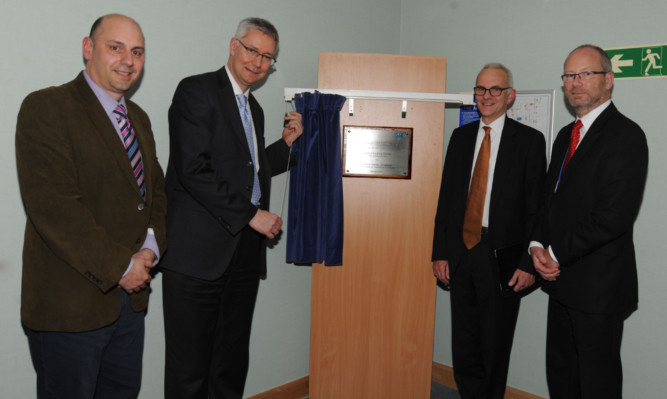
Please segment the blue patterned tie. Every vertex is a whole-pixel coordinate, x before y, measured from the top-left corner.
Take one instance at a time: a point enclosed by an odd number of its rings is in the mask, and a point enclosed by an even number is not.
[[[146,195],[146,190],[144,178],[144,174],[142,156],[134,130],[126,114],[125,108],[122,104],[118,104],[114,110],[113,113],[119,125],[123,142],[129,157],[131,166],[142,196],[145,201]]]
[[[247,106],[247,100],[244,94],[238,94],[237,96],[239,108],[244,128],[247,141],[253,164],[254,178],[251,198],[251,202],[256,205],[259,201],[261,197],[261,192],[259,184],[259,179],[257,174],[256,161],[256,157],[254,149],[253,131],[251,118]]]

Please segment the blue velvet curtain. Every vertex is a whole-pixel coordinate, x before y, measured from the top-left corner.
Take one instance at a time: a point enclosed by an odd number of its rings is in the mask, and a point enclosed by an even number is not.
[[[342,96],[315,92],[297,94],[295,98],[296,110],[303,115],[304,131],[302,137],[293,144],[292,151],[297,163],[290,171],[289,210],[287,228],[287,261],[297,263],[324,263],[329,266],[342,265],[343,237],[343,204],[340,123],[339,113],[346,99]]]

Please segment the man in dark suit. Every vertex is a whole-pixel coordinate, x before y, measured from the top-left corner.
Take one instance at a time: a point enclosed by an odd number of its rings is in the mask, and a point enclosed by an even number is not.
[[[638,300],[638,284],[633,239],[633,225],[639,210],[647,174],[648,150],[645,135],[639,126],[621,114],[610,100],[614,77],[610,58],[601,48],[584,44],[572,51],[564,63],[563,89],[569,103],[577,115],[577,120],[562,129],[555,140],[545,186],[545,200],[538,217],[530,248],[535,268],[546,282],[542,286],[549,295],[547,338],[547,378],[551,399],[599,398],[612,399],[622,397],[622,370],[620,351],[624,321],[636,307]]]
[[[505,390],[511,348],[520,302],[519,292],[533,285],[535,279],[528,255],[528,237],[538,205],[538,200],[546,168],[544,137],[540,132],[506,117],[507,108],[515,99],[511,72],[501,64],[487,64],[478,75],[474,92],[481,120],[455,129],[447,150],[435,223],[432,258],[434,275],[441,281],[451,286],[452,346],[454,375],[461,398],[503,398]]]
[[[256,17],[242,20],[229,44],[230,54],[227,65],[218,71],[185,78],[177,87],[169,113],[171,148],[166,188],[169,205],[167,221],[170,250],[162,261],[165,334],[166,342],[165,392],[166,398],[242,398],[248,367],[250,329],[260,277],[266,274],[266,239],[274,238],[281,228],[282,220],[278,215],[269,212],[271,176],[287,170],[290,144],[302,134],[301,114],[293,113],[286,116],[282,139],[265,148],[263,110],[250,92],[251,86],[263,79],[274,62],[278,43],[278,33],[270,22]]]
[[[136,398],[140,387],[144,332],[144,318],[149,292],[150,270],[166,246],[164,178],[155,153],[155,145],[148,116],[139,106],[123,97],[140,75],[144,64],[144,38],[138,23],[123,15],[106,15],[94,23],[89,36],[83,39],[83,55],[86,61],[85,70],[71,82],[32,93],[24,101],[19,112],[16,133],[16,151],[19,182],[27,217],[23,255],[21,314],[37,376],[37,398]]]

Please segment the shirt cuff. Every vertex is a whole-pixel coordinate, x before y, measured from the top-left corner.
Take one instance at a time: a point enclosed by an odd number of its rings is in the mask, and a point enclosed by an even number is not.
[[[556,263],[560,263],[557,258],[556,258],[551,246],[548,247],[548,248],[550,255],[552,258]]]
[[[160,254],[158,245],[156,240],[153,228],[147,228],[147,235],[145,240],[140,250],[147,249],[151,250],[155,255],[155,263],[157,264],[160,258],[159,255]],[[123,277],[127,275],[133,266],[134,261],[132,257],[127,268],[123,275]]]
[[[543,245],[540,242],[536,241],[531,241],[529,245],[528,250],[529,255],[531,255],[530,249],[533,247],[538,247],[542,249],[544,249]]]

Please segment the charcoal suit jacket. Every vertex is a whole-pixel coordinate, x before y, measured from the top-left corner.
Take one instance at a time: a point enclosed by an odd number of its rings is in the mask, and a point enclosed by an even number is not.
[[[500,141],[496,162],[489,208],[489,224],[488,229],[490,248],[496,250],[521,245],[525,246],[525,255],[517,266],[529,273],[535,273],[527,253],[530,231],[532,230],[534,218],[539,208],[539,201],[546,169],[545,138],[539,131],[506,117]],[[450,275],[454,275],[465,250],[463,240],[463,223],[475,152],[475,146],[480,120],[454,129],[448,146],[444,166],[435,223],[433,243],[432,260],[445,260],[449,261]]]
[[[169,205],[167,220],[169,250],[160,266],[165,269],[206,280],[214,280],[220,277],[228,266],[239,242],[239,234],[256,214],[258,207],[250,202],[255,171],[233,88],[224,66],[217,71],[189,77],[180,82],[175,92],[169,112],[170,154],[166,177],[166,189]],[[258,152],[256,156],[260,168],[259,175],[262,196],[259,208],[266,210],[270,202],[271,177],[287,169],[289,148],[282,138],[265,149],[263,111],[252,93],[248,99],[256,134]],[[261,275],[266,275],[266,240],[262,239],[261,249],[257,255]]]
[[[558,182],[562,163],[568,148],[573,122],[560,131],[553,145],[552,158],[545,185],[545,197],[532,239],[551,247],[560,265],[561,271],[555,282],[544,282],[543,289],[558,299],[562,304],[587,313],[616,313],[634,310],[638,301],[638,286],[633,234],[633,225],[640,208],[648,168],[648,149],[645,134],[638,125],[620,113],[612,102],[598,117],[587,131]]]

